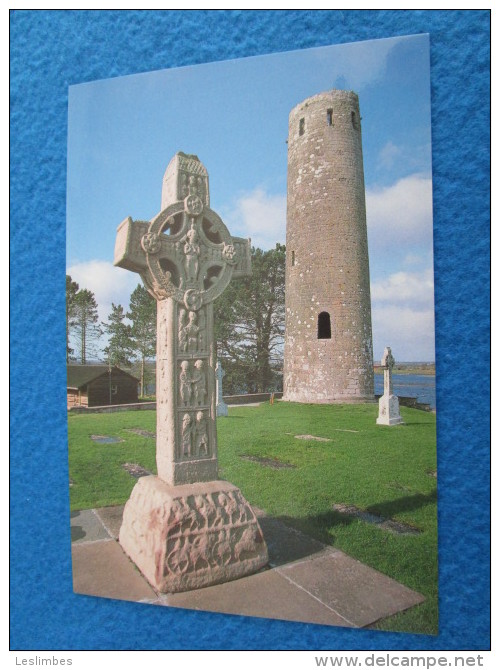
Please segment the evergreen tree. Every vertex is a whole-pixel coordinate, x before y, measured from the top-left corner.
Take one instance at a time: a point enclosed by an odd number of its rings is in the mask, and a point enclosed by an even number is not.
[[[104,332],[108,335],[108,344],[103,350],[107,361],[110,366],[122,366],[129,367],[131,364],[131,358],[133,354],[133,346],[131,338],[131,326],[124,323],[125,315],[122,305],[112,303],[112,310],[108,317],[108,322],[102,324]]]
[[[219,357],[223,362],[226,373],[224,386],[227,393],[250,392],[265,392],[279,389],[281,382],[277,383],[277,373],[282,371],[285,311],[284,301],[285,285],[285,246],[277,243],[275,249],[267,251],[252,248],[252,276],[232,281],[226,290],[215,303],[214,310],[215,333]]]
[[[144,395],[147,374],[146,361],[154,357],[156,352],[156,301],[143,286],[139,284],[133,292],[130,299],[130,307],[126,317],[131,321],[131,334],[132,346],[135,357],[140,361],[140,373],[141,395]]]
[[[97,343],[102,333],[98,318],[97,305],[94,294],[90,290],[82,289],[75,294],[74,332],[77,342],[80,363],[84,365],[91,356],[97,356]]]
[[[79,290],[79,285],[73,281],[70,275],[66,275],[66,342],[67,362],[68,364],[74,351],[70,346],[70,339],[71,329],[75,326],[76,308],[76,296]]]

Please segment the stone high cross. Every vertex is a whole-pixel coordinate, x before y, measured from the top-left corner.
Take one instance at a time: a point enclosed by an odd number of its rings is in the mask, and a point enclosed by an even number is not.
[[[223,377],[225,376],[225,372],[222,367],[218,360],[215,370],[216,374],[216,392],[217,396],[216,411],[217,416],[228,416],[228,407],[223,398],[222,381]]]
[[[384,395],[390,396],[393,392],[392,377],[392,370],[394,366],[395,362],[394,358],[391,351],[391,347],[386,347],[381,361],[381,365],[384,369]]]
[[[399,411],[399,401],[397,396],[393,394],[392,372],[395,362],[390,347],[386,347],[381,361],[381,365],[384,369],[384,393],[379,400],[379,415],[377,419],[377,424],[384,425],[396,425],[404,423]]]
[[[267,547],[253,510],[237,488],[228,482],[218,480],[216,421],[215,347],[213,323],[213,302],[224,290],[232,278],[251,274],[250,241],[232,236],[220,218],[210,207],[207,171],[197,157],[178,152],[167,167],[163,182],[161,212],[150,221],[134,221],[129,217],[118,226],[114,265],[139,273],[150,294],[157,300],[157,354],[156,377],[157,432],[156,455],[158,475],[139,479],[125,508],[118,541],[156,590],[163,592],[184,591],[234,579],[254,572],[268,563]]]
[[[162,210],[151,222],[126,219],[118,228],[115,250],[115,265],[139,273],[148,290],[157,301],[157,459],[158,475],[165,481],[173,485],[217,479],[217,459],[215,417],[215,350],[213,332],[213,302],[224,290],[232,278],[251,274],[250,240],[232,237],[220,218],[209,206],[208,173],[196,156],[177,153],[168,166],[163,180]]]

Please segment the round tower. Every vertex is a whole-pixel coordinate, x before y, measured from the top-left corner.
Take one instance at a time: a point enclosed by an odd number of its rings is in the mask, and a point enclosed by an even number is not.
[[[309,98],[295,107],[289,115],[286,255],[286,315],[284,365],[284,400],[311,403],[374,401],[372,338],[369,268],[361,132],[358,96],[350,91],[332,90]]]

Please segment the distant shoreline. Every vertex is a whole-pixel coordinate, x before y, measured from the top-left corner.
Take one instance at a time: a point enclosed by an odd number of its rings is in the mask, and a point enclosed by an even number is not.
[[[395,365],[393,368],[393,374],[411,375],[422,375],[435,376],[435,363],[401,363]],[[379,365],[374,366],[374,374],[383,374],[383,368]]]

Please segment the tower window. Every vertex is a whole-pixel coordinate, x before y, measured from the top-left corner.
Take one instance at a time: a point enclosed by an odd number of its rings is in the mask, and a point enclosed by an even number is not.
[[[294,266],[295,266],[295,251],[292,250],[291,255],[291,265]]]
[[[301,137],[304,133],[305,129],[305,119],[303,118],[301,118],[299,122],[299,134]]]
[[[331,339],[331,323],[330,314],[327,312],[321,312],[318,316],[318,339]]]
[[[358,130],[359,129],[359,125],[357,117],[355,112],[353,110],[351,113],[351,118],[352,124],[354,129]]]
[[[329,126],[333,126],[333,109],[327,109],[327,123]]]

